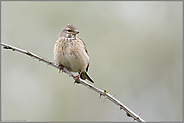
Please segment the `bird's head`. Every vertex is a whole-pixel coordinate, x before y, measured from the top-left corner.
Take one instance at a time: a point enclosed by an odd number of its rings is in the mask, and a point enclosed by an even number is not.
[[[77,36],[77,35],[79,32],[74,25],[70,24],[69,24],[65,26],[61,31],[58,36],[58,38],[63,38],[61,37],[68,38],[75,38],[76,40]]]

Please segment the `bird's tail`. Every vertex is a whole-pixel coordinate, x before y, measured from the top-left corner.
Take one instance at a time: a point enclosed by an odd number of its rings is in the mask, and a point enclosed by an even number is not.
[[[80,75],[80,78],[84,80],[86,79],[93,83],[95,82],[91,79],[91,77],[86,73],[88,72],[82,71]]]

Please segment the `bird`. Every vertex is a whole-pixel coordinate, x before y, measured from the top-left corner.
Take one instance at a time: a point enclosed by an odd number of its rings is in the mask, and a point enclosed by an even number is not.
[[[88,75],[89,63],[89,56],[88,52],[86,48],[86,45],[83,40],[77,37],[77,35],[79,32],[75,26],[71,24],[67,24],[60,32],[58,36],[58,40],[56,42],[54,46],[54,59],[57,65],[58,63],[59,67],[59,73],[64,67],[66,68],[71,72],[78,72],[78,74],[79,75],[75,76],[75,82],[73,83],[78,83],[79,78],[86,80],[86,79],[93,83],[94,83],[94,80]]]

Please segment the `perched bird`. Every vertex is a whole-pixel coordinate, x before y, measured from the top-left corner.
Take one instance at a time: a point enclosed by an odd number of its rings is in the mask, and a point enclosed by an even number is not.
[[[57,65],[58,63],[60,70],[64,67],[68,69],[69,71],[73,72],[77,72],[80,74],[74,78],[76,78],[75,83],[79,78],[79,77],[84,80],[87,79],[91,82],[94,83],[94,82],[87,73],[89,66],[89,56],[87,51],[86,46],[82,39],[78,38],[77,35],[79,32],[74,25],[68,24],[62,29],[58,36],[58,39],[55,44],[54,49],[54,59]]]

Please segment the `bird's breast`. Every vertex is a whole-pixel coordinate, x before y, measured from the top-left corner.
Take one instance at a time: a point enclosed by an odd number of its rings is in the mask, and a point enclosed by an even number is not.
[[[56,43],[54,49],[54,58],[57,64],[61,64],[66,67],[69,71],[76,72],[85,71],[86,68],[89,63],[89,57],[86,51],[85,52],[85,47],[83,43],[79,40],[75,39],[64,38],[60,38]]]

